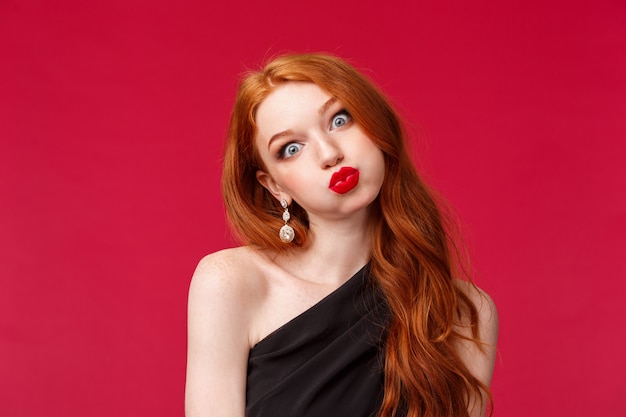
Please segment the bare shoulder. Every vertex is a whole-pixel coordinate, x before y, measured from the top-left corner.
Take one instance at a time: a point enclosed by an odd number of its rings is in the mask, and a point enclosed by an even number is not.
[[[187,417],[206,416],[244,416],[247,357],[250,345],[250,323],[255,314],[255,294],[262,283],[258,278],[254,257],[248,248],[235,248],[214,253],[203,258],[199,263],[192,278],[189,290],[188,309],[188,350],[186,396],[186,413]]]
[[[208,255],[201,259],[197,266],[192,278],[189,291],[190,296],[208,296],[222,300],[226,302],[232,301],[241,306],[241,302],[247,301],[248,296],[256,292],[262,283],[258,278],[258,268],[254,253],[251,249],[244,247],[235,248],[222,250]]]
[[[497,342],[498,320],[498,316],[497,309],[493,300],[487,293],[475,285],[469,282],[460,280],[454,280],[455,284],[468,298],[477,310],[479,323],[481,340],[487,344],[495,344]],[[465,316],[462,320],[467,319]]]
[[[219,251],[206,256],[200,260],[191,280],[189,291],[188,307],[189,318],[193,319],[199,317],[211,317],[214,322],[219,318],[219,322],[211,324],[215,326],[223,325],[229,329],[236,328],[240,336],[246,336],[246,342],[248,342],[251,323],[263,294],[265,283],[259,270],[258,256],[252,249],[245,247],[239,247]]]
[[[192,284],[194,280],[203,281],[215,277],[220,278],[238,275],[240,272],[244,272],[252,267],[253,262],[250,262],[252,250],[246,247],[235,247],[237,248],[224,249],[207,255],[200,260],[192,278]]]
[[[495,304],[488,294],[476,286],[466,281],[455,280],[456,286],[465,294],[476,309],[477,313],[479,344],[472,340],[460,339],[457,343],[457,353],[469,371],[479,380],[488,387],[491,383],[497,352],[498,326],[498,316]],[[463,336],[472,338],[472,328],[468,325],[470,321],[469,316],[461,309],[460,325],[456,326],[456,331]],[[480,400],[470,401],[469,412],[472,417],[484,416],[486,396]]]

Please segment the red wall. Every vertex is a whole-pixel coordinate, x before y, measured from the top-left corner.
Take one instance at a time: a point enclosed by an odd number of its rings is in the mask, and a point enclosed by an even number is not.
[[[620,0],[551,2],[533,0],[453,2],[421,1],[339,1],[272,3],[152,1],[58,2],[5,0],[0,3],[0,411],[2,416],[180,416],[183,412],[187,286],[196,262],[204,254],[229,245],[218,184],[221,146],[239,72],[268,56],[285,51],[330,51],[343,55],[368,72],[395,101],[419,138],[414,148],[426,175],[453,203],[465,222],[475,259],[476,279],[495,299],[501,315],[500,353],[494,381],[495,416],[553,416],[626,415],[626,405],[620,397],[626,368],[624,311],[626,279],[626,5]]]

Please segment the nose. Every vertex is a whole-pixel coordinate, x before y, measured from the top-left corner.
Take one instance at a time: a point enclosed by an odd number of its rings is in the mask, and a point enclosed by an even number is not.
[[[333,138],[327,135],[325,135],[318,140],[319,146],[320,163],[323,168],[331,168],[335,166],[341,162],[344,158],[343,152],[340,147]]]

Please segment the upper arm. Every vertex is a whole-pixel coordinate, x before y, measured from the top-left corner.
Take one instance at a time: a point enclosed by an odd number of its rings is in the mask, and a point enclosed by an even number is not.
[[[246,290],[240,278],[236,276],[236,269],[234,264],[223,259],[218,253],[207,257],[200,262],[191,281],[188,300],[188,349],[185,397],[185,411],[187,417],[218,416],[245,416],[245,389],[247,358],[249,349],[248,336],[248,314],[245,308]]]
[[[466,294],[477,310],[479,344],[469,340],[459,340],[457,347],[457,351],[461,360],[474,377],[487,386],[491,383],[497,351],[496,349],[498,336],[498,314],[493,300],[483,291],[467,282],[459,281],[457,286]],[[482,407],[476,406],[476,402],[470,402],[470,417],[484,416],[486,397],[482,397]],[[462,326],[457,329],[463,336],[472,337],[470,327]],[[467,317],[463,317],[461,321],[466,322]]]

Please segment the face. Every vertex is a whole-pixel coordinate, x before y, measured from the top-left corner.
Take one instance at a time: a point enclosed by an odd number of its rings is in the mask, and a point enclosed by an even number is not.
[[[257,128],[256,147],[267,170],[257,172],[258,181],[279,200],[286,199],[289,205],[294,200],[307,211],[311,222],[315,217],[338,218],[353,214],[358,211],[365,211],[378,194],[383,181],[385,168],[382,151],[371,141],[354,121],[340,102],[312,83],[288,82],[276,88],[258,107],[256,117]]]

